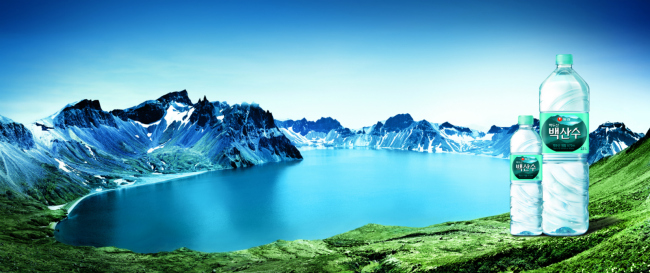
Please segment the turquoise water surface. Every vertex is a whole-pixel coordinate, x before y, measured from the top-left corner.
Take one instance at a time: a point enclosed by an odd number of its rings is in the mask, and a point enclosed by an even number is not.
[[[85,198],[57,228],[56,237],[61,242],[73,245],[114,246],[144,253],[174,250],[181,247],[208,252],[233,251],[269,243],[277,240],[322,239],[357,228],[369,223],[417,227],[455,220],[465,220],[509,212],[509,177],[508,160],[457,154],[434,154],[404,151],[361,149],[317,149],[301,151],[304,161],[273,163],[241,169],[217,171],[161,183],[110,191]]]

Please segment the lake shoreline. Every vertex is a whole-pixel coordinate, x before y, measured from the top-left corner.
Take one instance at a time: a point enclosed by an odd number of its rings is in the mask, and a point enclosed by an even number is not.
[[[295,146],[300,151],[321,150],[325,150],[332,149],[330,150],[341,149],[347,149],[352,150],[356,149],[371,150],[387,150],[394,151],[415,152],[425,154],[451,154],[471,156],[475,156],[491,158],[500,159],[509,159],[509,156],[503,157],[506,155],[498,155],[480,154],[468,153],[454,152],[440,151],[440,152],[425,150],[409,150],[397,148],[385,147],[379,147],[357,146],[350,147],[346,146],[314,146],[307,145],[303,146]]]
[[[52,206],[47,206],[51,210],[57,210],[62,209],[66,210],[66,214],[70,214],[73,210],[80,202],[88,197],[99,194],[110,192],[112,191],[130,188],[170,181],[172,180],[194,176],[202,174],[209,172],[210,171],[201,171],[197,172],[193,172],[174,174],[162,174],[152,175],[145,177],[139,177],[139,183],[123,186],[113,189],[104,189],[100,191],[95,190],[85,195],[65,204]],[[62,221],[66,219],[65,218],[48,226],[50,226],[51,229],[56,230],[56,226]]]

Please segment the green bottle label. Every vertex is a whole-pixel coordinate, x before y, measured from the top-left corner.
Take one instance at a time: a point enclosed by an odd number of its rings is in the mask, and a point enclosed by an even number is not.
[[[551,112],[549,113],[540,113],[541,126],[540,131],[543,144],[542,149],[542,153],[589,153],[589,134],[588,130],[589,122],[589,113],[573,113]]]
[[[522,180],[542,180],[542,155],[510,155],[510,163],[511,169],[510,176],[511,180],[517,181]]]

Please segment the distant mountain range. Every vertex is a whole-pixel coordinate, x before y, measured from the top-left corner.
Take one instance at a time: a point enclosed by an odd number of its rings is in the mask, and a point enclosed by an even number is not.
[[[298,120],[275,121],[282,132],[295,145],[299,147],[357,147],[386,148],[435,153],[459,153],[492,156],[506,159],[509,155],[509,144],[511,135],[519,128],[518,123],[508,127],[493,126],[486,132],[454,125],[447,122],[440,124],[424,120],[416,121],[408,114],[399,114],[384,121],[380,121],[373,125],[356,130],[343,127],[338,121],[329,117],[320,119],[316,121]],[[632,132],[622,123],[614,123],[608,122],[601,125],[594,132],[590,133],[590,153],[588,157],[589,165],[603,158],[617,153],[639,140],[645,134]],[[539,120],[535,118],[533,127],[539,133]]]
[[[507,127],[493,126],[486,132],[454,125],[447,122],[440,124],[424,120],[416,121],[408,114],[399,114],[377,123],[357,130],[346,128],[333,118],[322,118],[316,121],[300,120],[275,120],[271,113],[254,104],[229,104],[217,101],[211,102],[204,97],[194,104],[189,98],[186,90],[167,94],[155,100],[149,100],[128,109],[104,111],[97,100],[84,100],[67,105],[49,117],[24,126],[0,115],[0,194],[7,192],[26,194],[49,204],[60,204],[95,190],[133,184],[140,177],[146,175],[200,171],[243,167],[269,162],[303,159],[297,147],[358,147],[385,148],[437,153],[459,153],[508,158],[510,137],[518,128],[517,124]],[[622,123],[605,123],[589,135],[590,139],[589,164],[617,153],[634,143],[644,135],[632,131]],[[534,128],[539,131],[539,120],[535,119]]]
[[[300,152],[281,132],[275,124],[271,113],[254,104],[229,105],[224,102],[209,102],[205,97],[194,104],[189,98],[186,90],[171,93],[131,108],[107,112],[102,110],[98,100],[85,100],[67,105],[55,114],[26,126],[0,116],[0,193],[9,190],[26,194],[49,203],[59,203],[87,192],[92,189],[114,188],[120,185],[133,183],[139,175],[187,172],[243,167],[269,162],[302,159]]]

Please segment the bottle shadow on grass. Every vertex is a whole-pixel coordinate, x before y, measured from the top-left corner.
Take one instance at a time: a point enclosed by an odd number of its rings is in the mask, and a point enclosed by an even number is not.
[[[616,224],[622,221],[624,221],[620,219],[615,217],[609,216],[605,217],[603,217],[590,220],[589,227],[586,233],[584,234],[589,234],[599,230]]]
[[[612,216],[608,216],[606,217],[602,217],[594,219],[590,219],[588,231],[583,234],[577,236],[587,235],[597,231],[619,223],[624,220],[622,220]],[[547,237],[558,237],[558,236],[551,236],[544,234],[538,236]],[[559,237],[563,237],[564,236],[560,236]]]

